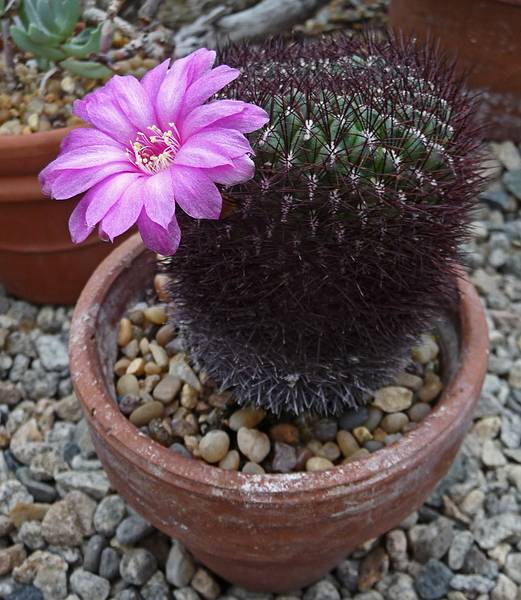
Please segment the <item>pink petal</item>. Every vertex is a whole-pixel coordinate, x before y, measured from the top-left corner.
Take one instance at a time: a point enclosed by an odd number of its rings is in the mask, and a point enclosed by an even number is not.
[[[189,215],[194,218],[218,219],[220,215],[222,206],[222,198],[220,193],[215,185],[203,170],[193,168],[178,166],[172,167],[172,183],[174,187],[174,193],[177,204]]]
[[[181,117],[183,117],[193,110],[197,106],[203,103],[220,90],[240,75],[240,71],[232,68],[226,65],[221,65],[203,75],[191,85],[184,96],[183,109]]]
[[[92,146],[109,145],[120,149],[122,145],[105,133],[96,129],[88,127],[83,127],[72,130],[63,140],[60,147],[60,154],[72,150],[82,149],[88,146]]]
[[[142,176],[132,173],[121,173],[108,177],[96,185],[90,190],[93,194],[93,198],[86,212],[86,220],[88,227],[93,226],[103,219],[108,212],[116,203],[124,193],[129,186]]]
[[[240,133],[235,130],[209,127],[204,129],[193,135],[185,141],[174,160],[174,164],[196,167],[200,167],[209,168],[228,164],[232,164],[231,159],[234,159],[252,151],[249,141]]]
[[[50,189],[48,193],[55,199],[60,200],[70,198],[84,192],[107,177],[114,174],[132,171],[132,165],[129,163],[121,163],[115,162],[97,167],[92,167],[84,169],[79,169],[71,170],[67,169],[57,172],[57,176],[50,182]]]
[[[117,237],[132,227],[136,222],[140,214],[143,207],[144,195],[144,190],[143,177],[136,181],[126,190],[101,221],[100,227],[106,236],[112,241]]]
[[[217,183],[228,186],[234,185],[248,181],[254,176],[255,170],[254,162],[247,155],[233,160],[233,166],[223,166],[205,170],[205,172],[211,180]]]
[[[226,128],[235,129],[243,133],[250,133],[262,127],[269,122],[269,116],[265,110],[253,104],[244,103],[244,109],[239,113],[225,117],[213,124],[215,126]]]
[[[175,211],[174,191],[172,185],[171,174],[170,169],[167,169],[147,178],[143,188],[145,210],[149,218],[166,229],[174,217]]]
[[[119,106],[116,95],[109,85],[107,85],[84,97],[82,106],[75,103],[73,112],[97,128],[108,134],[112,138],[124,144],[128,144],[128,142],[135,139],[137,131],[136,127],[128,119]]]
[[[128,119],[135,127],[141,131],[146,131],[147,127],[155,124],[156,119],[155,112],[150,101],[149,97],[140,83],[134,76],[114,76],[109,82],[110,88],[115,95],[120,108]]]
[[[41,172],[45,175],[55,170],[72,169],[80,169],[90,167],[95,167],[112,162],[126,162],[130,164],[126,154],[122,148],[113,146],[98,145],[94,146],[87,146],[83,148],[77,148],[61,154]]]
[[[179,127],[179,129],[182,139],[186,139],[198,131],[208,126],[212,125],[226,117],[239,113],[243,110],[245,103],[235,100],[217,100],[206,104],[198,106],[188,114]]]
[[[156,99],[156,111],[160,126],[164,129],[169,129],[169,123],[177,121],[179,110],[183,104],[186,90],[191,83],[198,80],[211,66],[215,59],[215,53],[205,49],[201,49],[183,58],[175,61],[160,86]]]
[[[95,226],[88,226],[86,219],[86,212],[95,195],[91,189],[88,193],[83,196],[74,209],[69,219],[69,229],[72,241],[77,244],[83,242],[90,234],[93,230]]]
[[[155,103],[158,95],[159,89],[168,71],[170,63],[170,59],[167,59],[147,72],[140,81],[141,85],[149,97],[149,102]]]
[[[167,229],[163,228],[148,217],[143,208],[138,219],[138,228],[144,243],[148,248],[157,253],[167,256],[175,253],[179,245],[181,237],[181,233],[177,221],[174,217]]]

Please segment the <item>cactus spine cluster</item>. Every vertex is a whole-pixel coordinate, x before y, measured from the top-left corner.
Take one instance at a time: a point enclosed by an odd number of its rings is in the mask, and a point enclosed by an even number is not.
[[[333,414],[363,402],[371,391],[388,382],[405,366],[412,345],[441,311],[457,304],[457,270],[460,243],[465,239],[471,210],[482,181],[477,167],[479,140],[473,120],[473,106],[448,66],[431,47],[421,51],[414,43],[391,37],[381,40],[370,37],[354,40],[341,36],[288,44],[272,41],[258,48],[232,47],[224,52],[223,61],[244,70],[232,89],[236,97],[263,106],[271,116],[269,124],[252,139],[257,170],[253,180],[222,191],[230,210],[220,221],[182,222],[183,241],[176,255],[169,260],[175,316],[198,363],[217,381],[234,392],[238,402],[255,404],[276,412]]]
[[[91,55],[99,52],[101,37],[101,24],[94,28],[86,28],[76,34],[76,30],[81,14],[81,0],[22,0],[18,15],[15,19],[15,24],[11,26],[10,31],[14,43],[22,50],[32,53],[43,66],[53,63],[57,63],[63,68],[80,76],[92,78],[104,78],[113,73],[107,67],[95,61],[85,59]]]

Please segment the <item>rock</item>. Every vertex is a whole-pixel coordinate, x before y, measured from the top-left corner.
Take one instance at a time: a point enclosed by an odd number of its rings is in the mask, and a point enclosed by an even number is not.
[[[519,200],[521,200],[521,169],[517,169],[510,171],[506,172],[503,176],[503,182],[508,191],[512,194]]]
[[[406,410],[411,406],[413,398],[413,392],[405,387],[395,386],[389,386],[378,389],[375,394],[374,399],[372,404],[386,413],[394,413]]]
[[[485,550],[491,550],[512,536],[521,537],[521,521],[518,514],[510,512],[506,512],[490,518],[480,517],[473,522],[472,529],[472,533],[475,539],[481,548]]]
[[[83,416],[81,406],[74,393],[67,396],[56,402],[54,409],[58,417],[66,421],[77,423]]]
[[[440,378],[437,374],[431,372],[427,372],[424,384],[418,393],[418,397],[421,402],[429,403],[436,399],[442,390],[443,389],[443,385]]]
[[[291,424],[287,423],[278,423],[270,428],[269,434],[271,439],[275,442],[279,442],[292,445],[297,445],[300,440],[300,436],[299,431],[297,427]]]
[[[230,444],[230,439],[227,433],[221,430],[212,430],[205,434],[200,441],[199,446],[199,450],[202,458],[209,463],[214,463],[218,462],[224,458],[228,452]]]
[[[70,578],[71,589],[83,600],[106,600],[110,593],[110,585],[107,580],[81,568],[74,571]]]
[[[169,374],[180,379],[191,386],[200,393],[202,390],[202,386],[199,380],[191,368],[186,361],[185,354],[179,353],[170,361],[169,370]]]
[[[44,600],[44,597],[42,593],[39,589],[32,585],[26,585],[15,588],[15,590],[6,597],[6,600]]]
[[[136,427],[141,427],[149,424],[152,420],[163,416],[165,408],[163,403],[156,400],[157,401],[148,402],[138,407],[130,414],[129,419]]]
[[[13,383],[9,381],[0,381],[0,405],[4,404],[10,406],[14,406],[21,400],[22,396],[20,391],[17,386]]]
[[[359,562],[351,559],[344,559],[336,568],[334,572],[337,579],[349,592],[354,593],[358,588],[358,584]]]
[[[521,552],[516,553],[512,553],[507,556],[505,566],[505,573],[515,582],[521,586]]]
[[[102,499],[96,509],[94,516],[94,527],[97,532],[110,538],[115,532],[117,527],[124,517],[126,512],[125,504],[119,495],[111,495]]]
[[[409,418],[406,414],[401,412],[389,414],[382,419],[380,426],[386,432],[390,434],[401,432],[404,427],[409,423]]]
[[[309,587],[306,591],[303,596],[303,600],[340,600],[341,598],[340,594],[335,586],[328,579],[324,579]]]
[[[361,592],[365,592],[369,590],[377,583],[386,576],[389,569],[389,557],[382,546],[377,546],[364,558],[360,564],[358,587]]]
[[[197,591],[205,600],[216,600],[220,594],[220,587],[218,583],[206,569],[202,568],[198,568],[191,581],[191,587]]]
[[[338,421],[338,427],[342,430],[351,430],[355,428],[366,424],[369,412],[367,406],[363,406],[358,409],[353,409],[346,412],[341,415]]]
[[[230,416],[228,425],[231,430],[237,432],[243,427],[252,429],[259,425],[265,417],[266,413],[263,409],[258,409],[254,407],[245,407],[236,411]]]
[[[62,446],[54,445],[50,447],[42,449],[42,451],[34,456],[30,463],[30,467],[29,468],[31,477],[41,481],[52,481],[57,473],[67,470],[69,468],[63,457]]]
[[[518,588],[516,584],[504,574],[500,573],[496,584],[490,595],[491,600],[518,600]]]
[[[104,548],[101,554],[99,565],[99,576],[111,581],[119,575],[120,555],[114,548]]]
[[[164,574],[160,571],[156,571],[156,572],[141,589],[141,595],[144,600],[170,600],[171,596],[168,583],[166,582]]]
[[[415,525],[409,532],[409,538],[414,558],[421,563],[427,562],[430,558],[441,559],[449,549],[454,538],[452,522],[442,516],[428,525]]]
[[[22,467],[16,470],[16,475],[21,482],[32,496],[36,502],[40,502],[49,503],[55,501],[57,494],[56,489],[52,486],[34,479],[30,475],[30,469],[27,467]]]
[[[337,432],[336,440],[338,445],[343,455],[347,457],[351,455],[360,450],[360,446],[352,434],[347,431],[341,430]]]
[[[293,470],[297,463],[297,453],[295,448],[288,444],[280,442],[275,442],[273,446],[273,457],[271,463],[271,467],[274,472],[287,473]]]
[[[507,461],[501,450],[500,445],[493,440],[487,439],[483,444],[481,458],[484,464],[488,467],[500,467],[506,465]]]
[[[84,548],[83,569],[92,573],[97,573],[99,568],[100,560],[102,551],[107,545],[107,540],[103,535],[96,534],[90,538]]]
[[[264,468],[260,465],[256,463],[249,461],[244,464],[242,471],[243,473],[256,474],[264,474],[265,472]]]
[[[45,516],[42,523],[42,535],[48,543],[60,546],[78,546],[82,542],[84,535],[84,531],[77,513],[72,505],[64,499],[52,505]]]
[[[147,550],[140,548],[131,549],[124,553],[120,563],[120,575],[124,581],[131,584],[140,586],[147,582],[157,569],[157,562],[152,553]]]
[[[448,563],[450,568],[456,571],[461,569],[465,561],[466,556],[473,544],[474,540],[472,534],[468,531],[461,531],[456,533],[449,550],[448,559]]]
[[[247,457],[249,461],[256,463],[261,463],[264,459],[269,454],[271,446],[269,438],[266,434],[258,430],[242,427],[237,434],[237,441],[238,447],[242,454]]]
[[[417,423],[423,421],[431,411],[431,406],[425,402],[417,402],[411,406],[411,407],[408,411],[408,415],[412,422]]]
[[[418,596],[415,591],[413,578],[409,574],[396,573],[391,578],[389,587],[388,587],[386,595],[389,600],[418,600]]]
[[[172,540],[172,545],[165,568],[166,576],[168,582],[177,587],[184,587],[189,584],[196,571],[194,560],[181,543],[176,540]]]
[[[322,442],[334,441],[336,437],[338,429],[338,424],[335,419],[331,419],[323,418],[314,423],[312,429],[313,434],[316,439]]]
[[[413,360],[420,362],[422,364],[427,364],[433,360],[437,357],[439,352],[439,348],[437,343],[435,339],[432,335],[422,335],[421,340],[419,344],[413,348],[412,352],[412,356]]]
[[[453,589],[465,592],[487,594],[494,588],[494,582],[480,575],[456,575],[451,580],[450,585]]]
[[[116,532],[116,538],[119,543],[123,545],[134,545],[153,531],[153,527],[137,514],[133,514],[122,521],[118,526]]]
[[[182,385],[182,381],[178,378],[174,377],[171,375],[166,375],[155,387],[152,393],[154,399],[164,404],[167,404],[173,401],[181,389]]]
[[[386,538],[386,549],[390,557],[394,569],[400,571],[404,571],[406,568],[408,560],[407,551],[407,538],[405,532],[400,529],[396,529],[387,533]]]
[[[18,429],[12,436],[10,445],[10,449],[16,459],[23,464],[29,464],[36,454],[37,454],[46,446],[42,443],[43,437],[35,418],[31,418]]]
[[[308,459],[306,463],[306,471],[312,472],[316,471],[320,471],[330,469],[334,467],[334,464],[329,460],[325,458],[316,456]]]
[[[513,364],[510,370],[508,380],[508,384],[515,389],[521,389],[521,359],[517,359]]]
[[[423,600],[438,600],[445,597],[450,587],[450,582],[454,575],[448,567],[437,559],[429,559],[427,563],[421,567],[415,579],[415,587],[419,597]]]
[[[75,490],[79,490],[97,500],[104,498],[110,490],[110,483],[104,471],[88,471],[84,472],[72,471],[56,474],[56,482],[64,491]]]
[[[67,595],[67,579],[66,575],[68,566],[64,559],[53,553],[42,551],[36,551],[27,558],[24,563],[15,569],[13,574],[16,581],[27,584],[31,583],[42,592],[44,600],[63,600]]]
[[[20,526],[18,534],[20,540],[25,546],[31,550],[36,550],[41,549],[45,546],[45,542],[41,533],[41,523],[38,521],[25,521]]]
[[[44,334],[35,339],[35,344],[39,358],[44,368],[49,371],[63,371],[68,369],[68,356],[66,344],[61,340],[59,336],[55,335]]]
[[[195,590],[190,587],[185,587],[183,588],[177,589],[173,591],[174,596],[175,600],[200,600],[200,597]],[[231,595],[230,600],[234,597]]]
[[[0,513],[9,513],[14,507],[20,503],[33,503],[33,498],[19,481],[10,479],[6,481],[0,482]]]
[[[218,464],[219,468],[226,470],[230,470],[234,471],[238,470],[240,463],[240,456],[237,450],[230,450],[226,455]]]
[[[15,544],[11,546],[0,550],[0,576],[9,574],[14,568],[23,563],[27,555],[25,550],[23,544]]]
[[[13,507],[9,513],[9,519],[18,529],[25,521],[41,521],[46,514],[50,506],[49,504],[19,502]]]

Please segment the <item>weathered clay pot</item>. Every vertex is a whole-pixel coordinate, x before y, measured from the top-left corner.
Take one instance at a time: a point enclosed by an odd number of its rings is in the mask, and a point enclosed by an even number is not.
[[[63,128],[51,131],[24,135],[0,136],[0,282],[14,295],[37,303],[74,303],[94,268],[114,247],[101,241],[93,234],[83,244],[75,245],[69,239],[68,220],[76,201],[56,201],[42,196],[37,176],[40,170],[56,157],[61,141],[71,129]]]
[[[458,65],[462,72],[469,74],[469,86],[483,94],[480,99],[482,118],[490,136],[496,139],[521,139],[521,0],[391,0],[389,19],[390,25],[393,29],[416,35],[421,39],[438,39],[443,50],[458,58]]]
[[[255,590],[282,592],[306,586],[323,575],[358,545],[389,530],[422,504],[452,463],[471,420],[486,370],[488,351],[487,329],[482,307],[475,290],[463,276],[460,283],[462,299],[458,314],[442,316],[439,329],[442,344],[444,377],[447,385],[440,401],[421,425],[398,442],[362,460],[324,472],[268,475],[252,475],[226,471],[174,454],[142,434],[119,412],[115,402],[112,369],[116,354],[116,327],[127,305],[142,300],[154,274],[154,255],[145,250],[138,237],[133,237],[113,252],[93,274],[78,301],[70,334],[70,359],[74,387],[83,407],[97,452],[113,485],[131,506],[162,531],[181,540],[201,562],[226,579]]]

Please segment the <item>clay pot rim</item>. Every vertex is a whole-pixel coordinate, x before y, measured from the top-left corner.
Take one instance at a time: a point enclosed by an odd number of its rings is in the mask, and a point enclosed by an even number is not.
[[[305,501],[305,492],[316,494],[317,490],[326,489],[331,494],[341,493],[342,486],[364,486],[388,477],[399,477],[400,472],[419,464],[422,456],[430,451],[430,444],[438,437],[458,428],[458,415],[472,409],[488,364],[488,331],[481,301],[466,275],[462,273],[459,283],[461,298],[459,313],[460,329],[460,363],[450,383],[431,412],[418,427],[392,445],[362,459],[326,471],[255,475],[223,470],[199,461],[178,455],[141,433],[121,414],[107,388],[97,350],[96,333],[97,322],[109,289],[118,277],[146,250],[137,233],[109,255],[90,278],[77,303],[71,327],[69,348],[72,379],[87,412],[87,418],[93,428],[104,430],[102,435],[110,437],[113,445],[125,455],[134,455],[134,468],[144,470],[159,478],[173,478],[178,486],[185,482],[186,487],[191,487],[190,482],[213,489],[210,494],[247,496],[252,502],[272,502],[294,494],[296,502]]]
[[[21,149],[27,146],[33,146],[42,144],[46,144],[50,142],[58,142],[66,136],[71,131],[78,126],[72,126],[68,127],[62,127],[45,131],[35,132],[28,134],[20,134],[0,135],[0,152],[9,150],[11,152]]]

